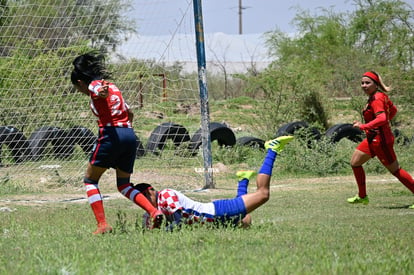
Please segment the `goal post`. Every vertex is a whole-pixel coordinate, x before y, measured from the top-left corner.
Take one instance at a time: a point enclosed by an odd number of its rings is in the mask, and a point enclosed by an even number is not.
[[[211,138],[210,137],[210,123],[208,99],[207,78],[206,65],[204,41],[204,32],[201,0],[193,0],[196,42],[198,69],[198,78],[200,94],[201,127],[204,164],[205,184],[204,188],[214,188],[212,169]]]

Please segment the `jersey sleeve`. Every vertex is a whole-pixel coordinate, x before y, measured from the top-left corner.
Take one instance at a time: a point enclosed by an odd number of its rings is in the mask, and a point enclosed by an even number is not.
[[[377,93],[377,94],[374,99],[370,104],[372,108],[375,118],[371,121],[365,124],[362,124],[360,127],[361,130],[370,130],[379,127],[388,123],[388,119],[392,119],[388,117],[386,117],[390,115],[390,108],[389,110],[390,105],[394,106],[392,102],[388,99],[389,98],[381,93]]]

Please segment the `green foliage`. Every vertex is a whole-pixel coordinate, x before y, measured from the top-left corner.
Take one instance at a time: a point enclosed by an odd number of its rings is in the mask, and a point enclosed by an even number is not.
[[[226,165],[245,163],[250,167],[254,167],[262,161],[264,150],[257,148],[240,145],[236,145],[232,147],[220,147],[215,143],[213,143],[212,149],[213,163],[222,163]]]
[[[262,112],[258,121],[262,128],[274,129],[283,122],[298,120],[304,120],[327,129],[331,111],[324,101],[328,98],[340,96],[353,97],[362,93],[357,88],[360,77],[363,72],[369,70],[377,70],[385,80],[391,81],[394,88],[405,102],[401,101],[403,105],[412,106],[413,79],[413,57],[414,41],[412,37],[414,18],[411,8],[404,1],[384,0],[354,0],[357,9],[354,13],[344,14],[335,14],[332,10],[321,9],[321,14],[311,15],[306,11],[299,11],[295,18],[294,23],[299,30],[297,35],[289,36],[277,30],[267,33],[267,44],[270,54],[274,57],[274,61],[268,69],[256,75],[238,76],[247,83],[246,93],[263,94],[266,100],[265,104],[261,107]],[[360,110],[359,98],[356,103],[353,99],[351,108]]]
[[[389,67],[393,67],[402,71],[413,69],[414,59],[412,52],[414,52],[413,26],[414,22],[414,16],[412,8],[409,4],[404,1],[398,0],[377,0],[373,1],[363,0],[353,0],[357,6],[355,13],[351,18],[348,35],[356,49],[364,54],[372,57],[372,66]]]
[[[27,125],[30,127],[38,127],[37,121],[41,121],[44,123],[56,126],[56,121],[62,121],[73,111],[78,111],[77,106],[74,102],[80,105],[84,104],[87,98],[82,97],[77,93],[68,93],[67,91],[72,89],[69,81],[62,81],[62,76],[67,74],[68,67],[65,65],[70,63],[69,58],[73,53],[73,49],[61,49],[57,51],[50,51],[38,54],[34,56],[24,48],[19,48],[14,51],[12,57],[8,58],[0,58],[0,70],[8,77],[2,78],[0,84],[2,88],[0,100],[0,106],[3,111],[0,116],[0,123],[4,125]],[[36,48],[41,50],[44,46],[41,40],[32,45],[31,51]],[[62,95],[57,98],[52,95]],[[20,83],[16,88],[16,82]]]
[[[355,144],[347,140],[341,140],[338,144],[334,144],[323,138],[318,141],[306,139],[297,139],[289,145],[281,155],[283,157],[281,162],[278,159],[277,167],[284,175],[288,174],[295,175],[307,176],[311,175],[324,177],[325,176],[343,174],[349,173],[350,169],[349,160],[355,146]]]
[[[20,193],[23,189],[22,187],[17,184],[13,183],[11,179],[10,180],[10,175],[7,173],[1,177],[0,178],[0,195],[7,194],[16,194]]]
[[[86,0],[82,1],[72,0],[63,1],[47,0],[24,0],[18,1],[18,5],[11,5],[12,1],[3,8],[10,19],[0,24],[4,37],[14,37],[6,41],[2,41],[3,54],[9,55],[7,46],[16,45],[23,41],[29,45],[39,40],[43,40],[48,50],[55,50],[70,47],[82,41],[90,41],[92,47],[105,49],[109,46],[115,48],[118,41],[124,37],[127,33],[135,31],[135,23],[121,14],[130,8],[130,1],[116,0],[105,1],[97,0]],[[12,26],[20,26],[17,28],[6,28],[6,24]],[[73,9],[68,9],[71,5]],[[26,35],[30,32],[30,36]]]
[[[274,66],[255,76],[247,79],[249,84],[248,89],[252,91],[256,91],[264,94],[265,99],[257,111],[258,117],[257,123],[261,130],[269,136],[274,135],[275,130],[279,128],[281,124],[288,122],[286,121],[304,120],[311,124],[320,125],[327,127],[328,123],[328,116],[323,98],[320,94],[316,80],[311,76],[312,74],[310,70],[304,67],[300,68],[291,64],[279,67],[275,62]]]

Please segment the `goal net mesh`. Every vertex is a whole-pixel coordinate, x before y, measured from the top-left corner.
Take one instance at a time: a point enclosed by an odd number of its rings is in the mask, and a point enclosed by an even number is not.
[[[186,8],[178,10],[179,18],[169,18],[161,1],[89,0],[0,0],[0,152],[0,181],[45,182],[49,184],[81,184],[89,157],[97,136],[96,118],[89,109],[89,97],[76,91],[70,81],[72,62],[75,57],[92,49],[106,50],[107,56],[106,63],[113,76],[111,80],[119,87],[134,113],[134,129],[139,143],[133,180],[157,182],[157,177],[180,175],[180,183],[202,186],[204,176],[199,172],[203,164],[200,141],[192,139],[200,126],[200,113],[193,10],[192,1],[184,0]],[[145,34],[145,30],[154,26],[162,31],[162,35],[153,36]],[[107,176],[114,180],[112,172]]]

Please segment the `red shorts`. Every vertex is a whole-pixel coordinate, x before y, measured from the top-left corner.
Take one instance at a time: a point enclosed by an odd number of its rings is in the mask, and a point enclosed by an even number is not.
[[[376,155],[383,165],[389,165],[393,163],[393,162],[397,160],[397,158],[393,148],[394,142],[394,138],[391,139],[386,142],[381,142],[381,140],[377,137],[370,143],[367,142],[369,141],[365,138],[356,148],[357,149],[371,156],[371,157],[375,157]]]

